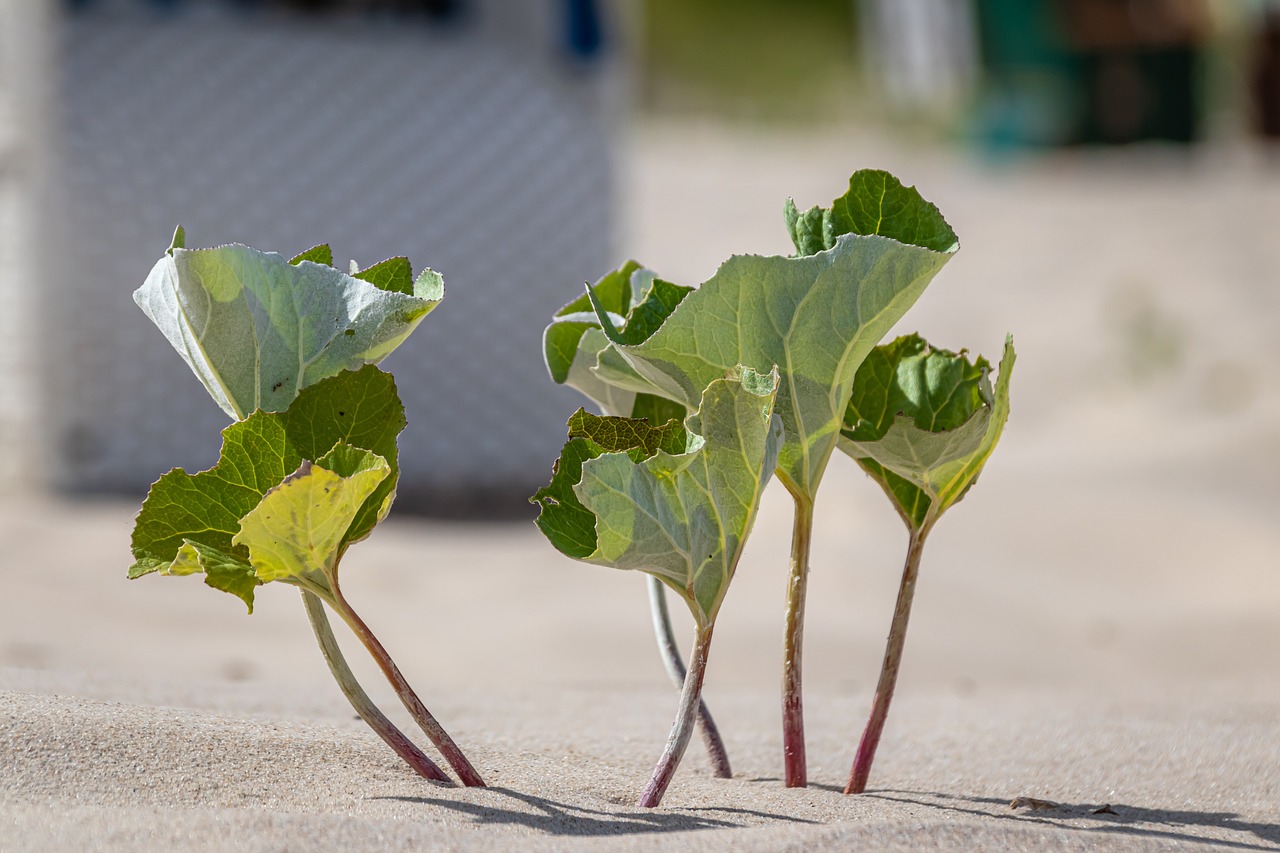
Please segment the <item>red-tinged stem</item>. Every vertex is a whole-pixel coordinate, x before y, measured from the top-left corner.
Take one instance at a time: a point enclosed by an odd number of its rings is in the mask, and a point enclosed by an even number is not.
[[[802,692],[802,655],[804,616],[813,521],[813,504],[811,498],[793,493],[795,504],[790,572],[785,619],[784,663],[782,688],[783,744],[786,787],[806,787],[807,775]]]
[[[671,781],[690,740],[695,725],[696,711],[700,698],[714,625],[699,626],[691,656],[689,669],[684,682],[677,715],[663,752],[650,780],[639,799],[638,807],[651,808],[659,805]]]
[[[687,671],[676,643],[664,585],[659,579],[648,575],[650,601],[655,633],[665,666],[678,690],[686,683]],[[717,778],[732,778],[732,772],[725,745],[714,720],[705,701],[699,700],[697,708],[697,724],[705,745],[713,773]]]
[[[844,794],[861,793],[865,791],[877,748],[884,728],[898,677],[920,562],[927,531],[923,529],[912,529],[901,583],[880,676],[869,720],[860,741]]]
[[[330,581],[336,610],[348,624],[370,653],[412,717],[458,775],[463,784],[469,787],[485,787],[484,781],[450,736],[431,714],[404,677],[381,643],[343,597],[335,576]]]
[[[379,710],[361,687],[349,668],[333,634],[332,629],[320,598],[304,589],[301,594],[314,633],[331,672],[346,697],[358,715],[390,747],[423,778],[452,785],[453,781]]]

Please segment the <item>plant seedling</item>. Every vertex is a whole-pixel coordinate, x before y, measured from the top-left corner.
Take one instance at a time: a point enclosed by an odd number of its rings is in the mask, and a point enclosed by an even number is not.
[[[544,357],[552,380],[575,388],[594,402],[605,415],[647,419],[655,428],[672,419],[683,421],[686,415],[684,406],[654,394],[625,389],[603,381],[591,371],[598,355],[609,343],[594,312],[590,298],[584,294],[558,311],[544,333]],[[597,301],[621,323],[634,308],[643,302],[653,284],[654,275],[634,261],[629,261],[590,287]],[[647,581],[655,634],[664,665],[677,690],[682,690],[688,671],[678,648],[663,582],[656,577],[648,574]],[[732,770],[725,745],[706,702],[700,700],[697,712],[697,726],[702,735],[713,773],[720,778],[731,778]]]
[[[882,488],[905,523],[910,538],[890,634],[869,720],[860,740],[845,794],[864,792],[892,699],[900,665],[922,553],[927,536],[943,513],[967,494],[995,448],[1008,417],[1010,379],[1016,357],[1010,337],[1006,342],[994,392],[989,379],[990,363],[980,357],[971,363],[963,351],[956,353],[934,348],[918,335],[908,335],[875,349],[859,368],[846,411],[840,445]]]
[[[783,738],[786,786],[801,787],[807,783],[802,700],[802,637],[815,497],[834,448],[857,368],[867,354],[911,306],[958,247],[956,236],[934,206],[885,171],[856,171],[846,192],[826,210],[816,207],[801,214],[791,201],[785,207],[787,225],[799,254],[793,257],[732,256],[697,290],[652,278],[643,298],[620,317],[590,288],[588,292],[600,331],[585,329],[578,340],[576,355],[563,370],[569,382],[592,396],[614,392],[584,387],[597,381],[623,392],[651,393],[693,408],[706,385],[739,364],[764,372],[776,365],[780,373],[776,407],[786,430],[776,472],[794,500],[795,508],[786,613],[783,685]],[[567,344],[557,340],[557,351],[568,353]]]
[[[338,566],[350,545],[368,536],[390,509],[398,477],[397,437],[407,423],[392,377],[372,365],[394,349],[443,296],[442,278],[429,269],[413,280],[407,260],[398,257],[347,276],[332,267],[329,249],[321,245],[288,263],[279,255],[236,245],[188,251],[180,228],[169,250],[134,297],[197,374],[215,400],[236,421],[225,429],[219,461],[213,468],[193,475],[175,468],[153,484],[134,525],[130,576],[203,574],[207,585],[240,597],[252,613],[256,587],[273,580],[298,587],[328,667],[358,714],[421,776],[445,782],[449,778],[378,711],[353,676],[339,650],[321,602],[340,615],[366,647],[410,713],[466,785],[484,785],[478,773],[416,695],[384,647],[343,596]]]
[[[595,564],[649,573],[678,594],[687,604],[695,622],[695,640],[675,722],[656,768],[639,801],[641,808],[659,805],[693,733],[715,621],[754,520],[763,488],[771,475],[781,444],[781,420],[772,414],[779,381],[776,370],[764,376],[746,368],[737,368],[710,382],[684,425],[674,419],[657,428],[646,420],[592,415],[580,409],[569,420],[569,437],[556,464],[551,482],[530,499],[542,507],[536,523],[553,545],[565,555]]]

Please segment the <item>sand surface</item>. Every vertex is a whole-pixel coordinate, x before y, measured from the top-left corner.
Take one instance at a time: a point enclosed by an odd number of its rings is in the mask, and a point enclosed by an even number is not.
[[[615,850],[1172,849],[1210,843],[1237,850],[1280,850],[1280,452],[1280,231],[1280,171],[1245,152],[1066,154],[1001,168],[848,130],[790,136],[647,127],[627,145],[624,200],[631,215],[624,249],[678,282],[702,280],[732,251],[786,252],[779,210],[788,193],[803,206],[829,201],[854,165],[890,167],[940,205],[964,246],[903,324],[942,345],[996,354],[1007,330],[1015,332],[1019,355],[1010,427],[980,484],[936,529],[926,553],[902,679],[867,796],[839,794],[871,698],[906,535],[879,492],[847,459],[833,459],[819,501],[806,643],[810,789],[783,789],[777,692],[790,509],[784,492],[773,484],[717,630],[705,694],[727,738],[736,777],[713,780],[695,742],[661,810],[632,807],[662,746],[677,700],[655,657],[641,577],[577,564],[557,555],[530,525],[446,524],[394,517],[345,561],[346,593],[494,788],[446,789],[417,779],[352,715],[329,678],[292,589],[263,587],[256,614],[188,578],[124,582],[133,504],[70,503],[11,496],[0,502],[0,582],[0,850],[591,849]],[[347,651],[377,702],[408,731],[409,722],[355,646]],[[1053,809],[1009,808],[1017,796],[1055,802]]]

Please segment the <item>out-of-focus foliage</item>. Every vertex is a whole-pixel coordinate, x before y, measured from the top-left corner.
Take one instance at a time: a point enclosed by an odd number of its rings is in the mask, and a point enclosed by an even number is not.
[[[656,112],[697,113],[733,118],[775,120],[818,118],[831,112],[831,101],[848,100],[857,74],[856,53],[857,36],[854,4],[848,0],[646,0],[643,13],[642,80],[645,107]]]

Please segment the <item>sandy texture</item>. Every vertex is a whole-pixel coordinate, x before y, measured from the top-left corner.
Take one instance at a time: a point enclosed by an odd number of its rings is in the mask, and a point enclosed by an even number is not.
[[[654,655],[641,578],[561,559],[530,525],[450,525],[394,518],[345,561],[346,593],[493,786],[489,791],[447,789],[419,781],[352,716],[327,675],[292,589],[264,587],[256,613],[190,579],[123,580],[133,506],[6,499],[0,510],[5,550],[0,577],[0,850],[585,849],[628,850],[1171,849],[1213,842],[1238,851],[1280,849],[1280,500],[1280,380],[1270,367],[1280,355],[1280,174],[1243,154],[1066,156],[993,170],[950,156],[845,131],[793,138],[649,127],[635,136],[627,171],[628,251],[674,280],[701,280],[733,250],[786,251],[779,209],[789,193],[803,206],[830,200],[853,165],[888,166],[938,202],[964,246],[904,324],[942,345],[996,353],[1006,331],[1015,331],[1019,355],[1010,428],[980,484],[936,529],[926,553],[903,675],[867,797],[840,796],[877,672],[906,537],[880,492],[845,459],[834,459],[818,502],[806,659],[811,789],[783,790],[777,700],[789,514],[787,495],[773,484],[716,633],[706,689],[736,765],[734,780],[712,780],[695,742],[660,811],[631,807],[660,750],[677,700]],[[348,652],[378,702],[404,727],[409,723],[356,647]],[[1009,808],[1016,796],[1054,801],[1054,809]]]

